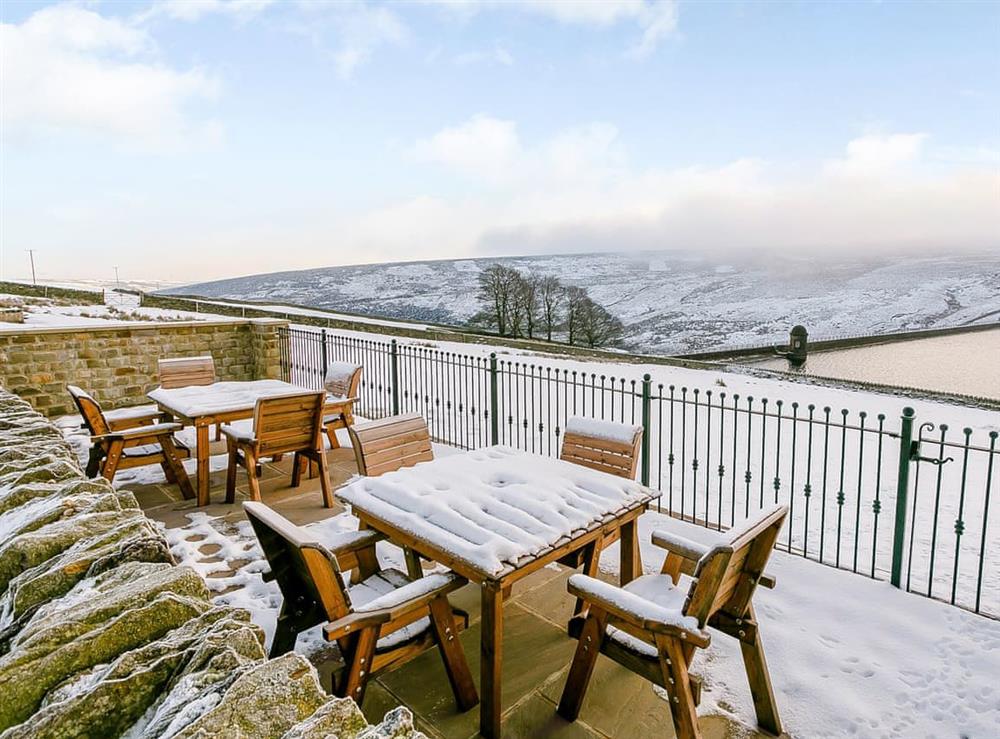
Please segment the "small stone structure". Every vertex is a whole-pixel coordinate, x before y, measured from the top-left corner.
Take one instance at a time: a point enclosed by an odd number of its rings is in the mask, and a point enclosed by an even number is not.
[[[0,385],[29,401],[35,409],[52,418],[74,412],[66,387],[70,383],[84,387],[107,409],[149,403],[146,394],[158,385],[157,363],[160,358],[212,354],[220,380],[281,379],[281,328],[288,322],[272,319],[157,323],[141,323],[105,327],[45,328],[28,331],[21,329],[0,329]]]
[[[8,307],[0,307],[0,322],[12,323],[16,323],[20,324],[24,322],[24,313],[20,308]]]
[[[295,652],[270,661],[265,656],[263,635],[244,610],[212,603],[204,580],[191,568],[176,565],[160,532],[143,514],[131,493],[113,489],[106,481],[85,479],[72,452],[59,431],[19,397],[0,390],[0,739],[128,736],[138,739],[166,737],[238,737],[242,739],[338,739],[419,738],[407,708],[396,708],[377,727],[369,725],[352,699],[331,698],[321,687],[315,668]]]

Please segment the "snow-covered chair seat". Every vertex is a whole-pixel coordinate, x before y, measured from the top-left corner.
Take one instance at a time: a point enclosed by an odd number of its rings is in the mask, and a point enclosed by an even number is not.
[[[277,582],[283,599],[269,656],[276,657],[293,649],[298,634],[321,623],[326,640],[336,642],[346,663],[340,676],[334,675],[333,693],[350,697],[361,705],[368,678],[390,667],[398,666],[436,643],[441,655],[460,711],[465,711],[478,703],[478,695],[458,635],[467,625],[467,614],[452,608],[446,596],[468,582],[455,573],[437,573],[415,580],[394,569],[381,570],[376,555],[375,544],[384,537],[372,531],[347,532],[323,544],[262,503],[248,502],[242,504],[271,568],[263,577]]]
[[[698,648],[707,648],[711,639],[708,626],[739,640],[760,728],[778,736],[782,732],[751,599],[758,584],[773,588],[774,580],[763,573],[787,513],[787,506],[776,506],[722,535],[710,547],[666,531],[656,531],[651,541],[668,551],[660,575],[644,575],[619,588],[583,574],[572,575],[567,589],[585,604],[584,618],[571,625],[579,640],[558,710],[563,717],[573,722],[577,717],[599,652],[663,688],[668,694],[677,739],[700,738],[696,709],[700,696],[700,680],[687,673]]]

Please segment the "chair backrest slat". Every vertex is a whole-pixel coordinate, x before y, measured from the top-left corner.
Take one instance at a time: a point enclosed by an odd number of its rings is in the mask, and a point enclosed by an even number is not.
[[[301,529],[262,503],[245,502],[244,509],[257,537],[277,583],[287,603],[296,603],[307,597],[323,608],[329,620],[335,620],[350,613],[351,605],[349,595],[340,574],[336,559],[330,552]]]
[[[92,436],[97,436],[110,433],[110,427],[105,418],[98,402],[89,394],[77,386],[68,385],[67,389],[81,414],[85,425]]]
[[[354,398],[358,397],[358,393],[362,372],[362,365],[344,362],[329,362],[323,385],[327,391],[333,395]]]
[[[254,436],[258,445],[259,453],[263,456],[298,451],[304,448],[321,449],[321,436],[325,393],[318,391],[260,398],[256,402],[254,418]]]
[[[210,385],[216,381],[216,375],[213,356],[199,356],[197,357],[188,357],[160,359],[158,363],[158,369],[160,386],[165,389]]]
[[[759,577],[763,572],[787,513],[787,506],[776,506],[765,511],[759,517],[729,531],[725,541],[715,547],[699,560],[685,607],[685,614],[697,618],[701,627],[719,610],[738,618],[744,615],[752,597]]]
[[[567,423],[560,456],[563,460],[628,479],[635,479],[642,435],[642,427],[591,419],[571,418]]]
[[[360,474],[375,476],[434,459],[428,427],[423,417],[418,414],[407,414],[351,426],[348,430],[351,437]]]

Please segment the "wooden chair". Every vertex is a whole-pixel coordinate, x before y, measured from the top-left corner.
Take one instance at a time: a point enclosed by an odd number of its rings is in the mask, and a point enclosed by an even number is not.
[[[226,503],[234,503],[235,497],[236,467],[241,465],[246,469],[252,501],[260,501],[259,474],[261,458],[294,452],[291,487],[299,486],[304,465],[308,462],[315,462],[319,466],[321,488],[325,507],[333,507],[333,498],[327,461],[322,440],[322,421],[325,393],[318,391],[258,398],[255,406],[252,430],[246,430],[225,424],[221,430],[226,439],[229,458],[227,472]]]
[[[405,414],[354,425],[348,428],[360,475],[377,476],[422,462],[434,460],[428,425],[420,414]],[[419,555],[409,548],[404,547],[404,554],[409,576],[415,579],[421,577],[423,570]]]
[[[368,476],[378,476],[398,469],[434,459],[429,432],[425,419],[419,414],[405,414],[353,425],[348,428],[360,474]]]
[[[566,423],[560,455],[562,460],[631,480],[635,479],[643,430],[642,425],[629,425],[594,419],[571,417]],[[559,560],[561,564],[574,568],[584,566],[584,573],[595,577],[597,570],[599,550],[610,546],[620,538],[620,530],[605,537],[599,548],[590,547],[568,554]]]
[[[599,652],[660,686],[667,692],[677,739],[700,738],[696,709],[700,696],[701,681],[688,673],[696,648],[706,648],[710,642],[709,626],[739,640],[759,727],[775,735],[782,731],[752,601],[757,584],[772,588],[775,580],[763,573],[788,510],[779,505],[731,530],[714,546],[708,547],[665,531],[653,532],[652,543],[669,551],[660,575],[645,575],[620,588],[581,574],[571,575],[567,589],[588,604],[575,655],[558,709],[559,714],[573,722],[577,717]],[[682,574],[689,583],[681,583]]]
[[[172,358],[158,360],[158,371],[160,387],[167,389],[210,385],[216,383],[216,374],[213,357],[209,355],[204,356]],[[216,425],[215,438],[218,442],[221,438],[221,425]]]
[[[153,423],[159,412],[148,410],[144,413],[121,414],[115,419],[109,420],[95,399],[77,386],[69,385],[67,389],[81,414],[85,426],[91,434],[92,445],[86,471],[88,477],[102,476],[112,482],[117,471],[152,464],[160,464],[168,482],[178,484],[185,498],[193,498],[195,494],[181,460],[190,456],[190,451],[174,439],[173,433],[183,428],[179,423]]]
[[[454,573],[439,573],[414,581],[395,569],[380,570],[374,544],[384,537],[372,531],[344,532],[325,546],[262,503],[246,502],[243,506],[270,566],[263,579],[277,581],[283,600],[270,653],[272,659],[294,648],[297,634],[324,622],[324,638],[337,642],[346,665],[340,678],[334,675],[333,693],[362,703],[368,678],[382,671],[402,664],[436,643],[460,710],[465,711],[479,703],[478,695],[458,635],[467,625],[467,614],[451,608],[447,595],[468,582]],[[345,583],[344,573],[357,568],[360,582],[350,586]]]
[[[567,421],[563,438],[560,459],[631,480],[635,479],[643,430],[641,425],[628,425],[602,420],[573,417]]]
[[[185,387],[211,385],[216,381],[216,372],[212,356],[206,356],[159,359],[158,368],[160,387],[167,389],[181,388]]]
[[[324,387],[330,395],[328,399],[323,424],[331,448],[335,449],[340,447],[335,431],[340,428],[347,428],[354,423],[353,407],[358,398],[359,389],[363,367],[360,365],[344,362],[332,362],[328,365],[324,383]]]

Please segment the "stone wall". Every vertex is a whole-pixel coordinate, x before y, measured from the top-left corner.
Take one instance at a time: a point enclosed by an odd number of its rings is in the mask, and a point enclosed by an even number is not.
[[[115,490],[107,481],[85,479],[72,452],[58,430],[20,398],[0,390],[0,739],[128,736],[139,739],[218,736],[246,739],[316,739],[332,736],[342,739],[427,739],[413,729],[411,713],[401,706],[388,714],[379,726],[369,726],[354,701],[327,696],[311,663],[293,652],[269,661],[264,652],[264,636],[245,610],[212,603],[206,584],[193,569],[175,564],[162,534],[143,514],[131,493]]]
[[[86,304],[104,304],[104,295],[102,291],[94,291],[56,287],[44,285],[32,285],[24,283],[4,281],[0,281],[0,293],[7,294],[52,298],[62,298],[82,302]]]
[[[74,384],[91,393],[108,409],[149,403],[146,394],[158,385],[157,361],[161,358],[209,354],[213,356],[219,380],[280,379],[280,327],[288,324],[271,318],[247,321],[202,321],[134,324],[102,327],[40,329],[36,330],[0,329],[0,385],[28,400],[35,409],[50,417],[76,412],[64,386]]]

